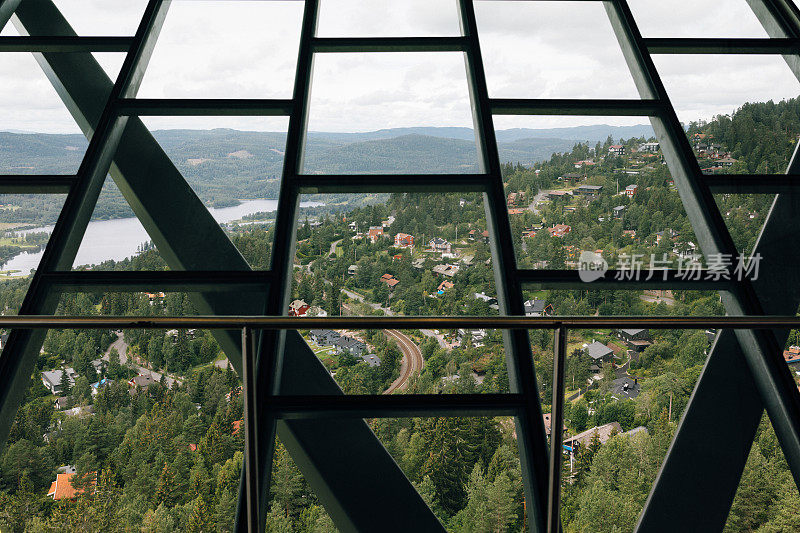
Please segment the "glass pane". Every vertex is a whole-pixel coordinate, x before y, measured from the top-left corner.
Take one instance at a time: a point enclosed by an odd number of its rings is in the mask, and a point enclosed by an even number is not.
[[[290,98],[293,86],[303,7],[303,3],[288,1],[189,1],[173,1],[166,19],[139,93],[141,98]]]
[[[418,36],[452,36],[460,34],[455,0],[373,0],[367,3],[356,0],[322,0],[320,4],[319,23],[316,35],[323,37],[360,37],[395,36],[399,37]]]
[[[741,174],[784,173],[800,130],[796,109],[800,85],[781,56],[691,55],[655,56],[654,59],[680,119],[688,125],[687,133],[702,171],[709,174]]]
[[[419,53],[409,54],[387,53],[352,54],[320,54],[314,60],[314,80],[310,102],[308,143],[303,171],[310,174],[375,173],[468,173],[477,172],[477,159],[463,58],[459,53]]]
[[[546,269],[578,269],[583,252],[602,258],[612,269],[636,256],[646,264],[641,267],[675,265],[690,251],[696,249],[696,239],[651,127],[622,117],[609,117],[607,121],[593,117],[498,117],[496,128],[498,139],[517,138],[516,144],[534,146],[543,140],[553,142],[552,137],[563,138],[564,149],[554,153],[544,153],[530,164],[517,159],[503,165],[509,215],[519,264],[523,268]]]
[[[133,36],[138,28],[148,0],[127,0],[123,2],[115,0],[53,0],[53,2],[78,35],[95,36]]]
[[[78,168],[88,145],[86,139],[31,53],[2,53],[0,57],[0,78],[4,81],[0,86],[0,174],[74,174]],[[1,35],[12,36],[17,34],[8,24]]]
[[[476,2],[476,12],[482,51],[490,96],[516,98],[639,98],[638,94],[616,38],[601,2]]]
[[[644,37],[699,37],[768,37],[746,0],[700,0],[682,3],[678,10],[673,3],[656,0],[631,0],[629,3],[637,24]]]

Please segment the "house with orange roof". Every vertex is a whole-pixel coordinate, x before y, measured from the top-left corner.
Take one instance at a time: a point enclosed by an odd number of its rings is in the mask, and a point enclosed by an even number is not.
[[[46,495],[56,501],[65,500],[74,500],[85,490],[80,490],[73,486],[72,481],[76,474],[74,473],[61,473],[57,474],[56,480],[52,482],[51,487]],[[92,472],[93,478],[90,483],[91,487],[91,492],[95,493],[97,481],[97,476],[96,472]]]
[[[563,237],[571,231],[571,226],[562,224],[557,224],[547,230],[553,237]]]

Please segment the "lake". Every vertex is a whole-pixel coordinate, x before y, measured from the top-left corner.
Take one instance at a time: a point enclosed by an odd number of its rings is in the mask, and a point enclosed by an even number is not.
[[[118,261],[136,254],[140,245],[151,239],[137,218],[124,218],[111,220],[93,221],[89,223],[83,242],[78,252],[74,265],[97,264],[109,259]],[[221,208],[208,208],[211,214],[220,224],[240,219],[246,215],[258,212],[268,212],[277,210],[277,200],[266,199],[244,200],[237,206]],[[2,270],[18,270],[23,274],[28,274],[31,269],[37,269],[44,250],[34,253],[22,253],[14,257],[2,266]],[[53,225],[25,230],[18,233],[35,232],[52,232]],[[302,202],[300,207],[317,207],[325,204],[316,202]]]

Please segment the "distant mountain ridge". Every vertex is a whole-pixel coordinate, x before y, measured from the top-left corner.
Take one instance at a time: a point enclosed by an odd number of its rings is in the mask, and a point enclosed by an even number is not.
[[[202,200],[207,204],[219,207],[238,204],[242,198],[277,198],[287,134],[280,132],[261,132],[226,129],[198,130],[153,130],[154,137]],[[310,132],[303,172],[319,174],[346,174],[473,173],[478,171],[478,157],[473,131],[469,128],[396,128],[362,133]],[[0,174],[76,174],[88,144],[84,136],[79,134],[0,133]],[[554,153],[570,151],[577,141],[593,144],[610,136],[651,136],[650,126],[588,126],[572,128],[498,130],[497,135],[501,161],[530,165],[550,158]],[[131,211],[114,185],[109,180],[100,196],[94,216],[101,219],[131,216]],[[58,215],[58,203],[31,197],[24,203],[31,206],[29,217],[19,211],[6,213],[7,217],[48,223]]]

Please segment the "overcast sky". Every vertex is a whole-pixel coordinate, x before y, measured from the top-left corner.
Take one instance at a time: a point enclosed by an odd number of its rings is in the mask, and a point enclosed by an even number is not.
[[[157,98],[291,98],[303,2],[174,0],[139,94]],[[478,1],[476,8],[490,94],[494,97],[547,98],[637,98],[637,94],[603,8],[600,2],[524,2]],[[458,53],[420,53],[416,54],[325,54],[316,56],[309,128],[316,131],[363,131],[402,126],[471,126],[463,55]],[[747,101],[777,100],[800,95],[800,85],[780,56],[678,56],[654,57],[681,119],[687,121],[728,113]],[[455,0],[321,0],[320,36],[457,35],[458,24]],[[763,37],[767,36],[744,0],[629,0],[644,37]],[[46,132],[75,132],[79,131],[30,54],[0,53],[0,128]],[[134,32],[146,0],[54,0],[80,35],[129,35]],[[224,127],[273,131],[285,129],[287,119],[227,117],[173,118],[147,119],[150,128],[203,128]],[[495,117],[496,127],[553,127],[599,123],[622,124],[644,123],[643,119],[604,117]],[[119,54],[97,54],[102,64],[115,76],[123,57]],[[10,23],[1,35],[16,35]]]

